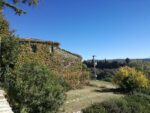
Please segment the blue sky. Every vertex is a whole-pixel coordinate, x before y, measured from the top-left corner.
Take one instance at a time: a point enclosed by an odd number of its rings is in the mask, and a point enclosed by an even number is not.
[[[16,30],[16,34],[23,38],[30,37],[38,39],[45,40],[57,41],[61,43],[61,48],[68,50],[72,52],[80,54],[84,59],[88,59],[92,58],[92,55],[97,55],[96,59],[100,59],[127,58],[125,57],[134,58],[146,58],[150,57],[150,0],[46,0],[39,4],[38,8],[18,4],[17,6],[27,11],[27,15],[17,16],[10,8],[6,8],[4,12],[8,21],[10,22],[10,28]]]

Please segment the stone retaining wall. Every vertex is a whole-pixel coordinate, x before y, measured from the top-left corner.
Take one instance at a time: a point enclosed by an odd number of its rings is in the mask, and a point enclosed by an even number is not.
[[[13,113],[13,112],[8,102],[7,101],[7,100],[4,95],[4,91],[2,90],[0,90],[0,113]]]

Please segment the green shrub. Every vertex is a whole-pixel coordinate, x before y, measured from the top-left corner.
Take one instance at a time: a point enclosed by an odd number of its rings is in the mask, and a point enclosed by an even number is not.
[[[96,104],[92,105],[92,106],[82,110],[83,113],[108,113],[102,105],[98,104]]]
[[[11,77],[12,69],[14,69],[14,66],[17,60],[17,57],[19,53],[19,49],[20,45],[19,43],[19,39],[11,35],[6,36],[1,38],[0,36],[1,40],[1,44],[0,45],[1,49],[0,54],[1,52],[0,58],[1,60],[0,65],[1,63],[0,76],[0,86],[4,87],[4,88],[8,87],[8,83],[10,79],[9,80],[10,75]]]
[[[145,95],[150,95],[150,87],[146,88],[138,88],[132,91],[132,92],[130,93],[135,95],[136,93],[147,94]]]
[[[36,66],[38,65],[31,63],[33,64],[24,64],[22,68],[14,74],[16,74],[16,79],[14,79],[14,82],[13,82],[8,90],[8,95],[9,101],[12,106],[14,112],[17,113],[56,113],[61,105],[62,105],[65,99],[65,94],[63,86],[63,82],[59,83],[61,80],[56,75],[52,73],[44,66]]]
[[[90,107],[83,110],[83,113],[130,113],[128,110],[127,101],[126,101],[123,99],[110,99],[112,100],[102,102],[102,103],[95,104]]]
[[[123,97],[119,99],[113,99],[92,105],[92,106],[87,108],[83,110],[83,113],[150,113],[150,105],[149,107],[150,102],[145,98],[139,96],[133,95],[130,95]]]
[[[127,106],[127,101],[123,99],[111,99],[110,101],[106,101],[101,104],[107,111],[109,113],[130,113]]]
[[[63,87],[64,91],[68,91],[72,89],[72,88],[71,84],[66,81],[63,77],[60,77],[59,82]]]
[[[150,88],[138,88],[133,91],[129,93],[131,94],[129,95],[133,95],[141,97],[145,99],[150,103]]]
[[[97,69],[97,78],[98,80],[102,80],[106,81],[111,82],[113,77],[115,74],[116,70],[114,69],[106,69],[100,70],[102,69]]]
[[[146,100],[148,99],[139,96],[133,95],[127,95],[129,96],[125,96],[124,98],[128,103],[128,108],[130,111],[130,113],[150,113],[150,108],[149,103],[150,105],[149,101]]]

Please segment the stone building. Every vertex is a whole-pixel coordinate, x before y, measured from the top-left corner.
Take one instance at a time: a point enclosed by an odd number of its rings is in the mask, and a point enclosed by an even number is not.
[[[80,55],[72,53],[63,49],[62,49],[59,47],[60,43],[51,41],[46,41],[29,38],[25,38],[27,39],[20,39],[21,45],[21,51],[19,55],[18,60],[16,67],[17,68],[21,66],[24,62],[29,62],[27,63],[34,62],[35,62],[39,64],[40,65],[46,65],[53,71],[60,73],[64,73],[67,69],[68,68],[72,66],[75,66],[74,71],[80,69],[81,69],[81,64],[82,57]]]

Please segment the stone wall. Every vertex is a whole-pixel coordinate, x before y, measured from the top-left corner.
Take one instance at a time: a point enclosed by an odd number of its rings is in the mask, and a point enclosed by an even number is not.
[[[5,99],[5,94],[3,90],[0,90],[0,113],[13,113],[12,109],[7,101],[6,97]]]
[[[78,55],[62,49],[58,47],[60,46],[54,43],[45,43],[40,41],[40,42],[36,40],[35,43],[32,39],[32,41],[27,40],[29,41],[24,42],[23,40],[21,43],[21,52],[20,52],[16,66],[16,68],[17,68],[21,67],[24,62],[29,62],[27,63],[35,62],[39,64],[40,65],[47,65],[51,70],[59,73],[63,73],[66,69],[73,65],[75,65],[81,67],[81,63],[82,57]],[[33,45],[36,46],[36,49],[33,53],[32,47]],[[51,50],[52,48],[53,50],[53,51]]]

